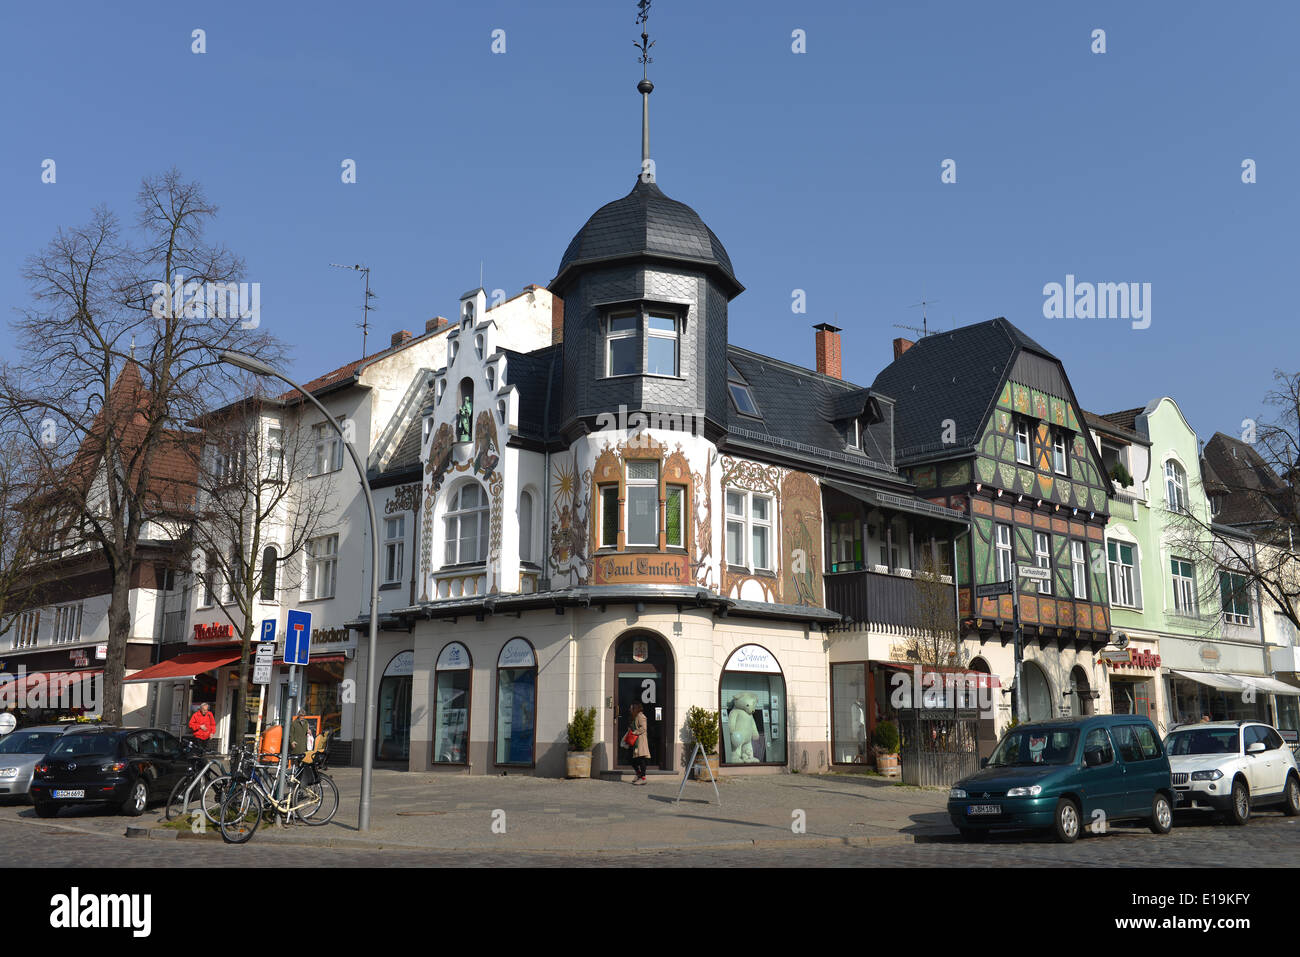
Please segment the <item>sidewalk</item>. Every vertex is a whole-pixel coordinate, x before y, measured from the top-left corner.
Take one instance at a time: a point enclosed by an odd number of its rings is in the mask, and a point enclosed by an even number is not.
[[[644,786],[588,779],[571,781],[523,776],[477,776],[376,770],[373,777],[372,828],[365,835],[357,830],[360,770],[346,768],[330,771],[341,791],[341,806],[333,822],[326,826],[281,828],[262,825],[254,841],[335,846],[399,847],[452,850],[509,849],[566,852],[615,852],[750,845],[900,844],[929,836],[955,834],[946,816],[946,791],[906,787],[859,775],[775,775],[730,777],[719,782],[720,807],[709,782],[687,781],[680,805],[674,804],[681,777],[660,775]],[[802,810],[803,833],[792,829]]]

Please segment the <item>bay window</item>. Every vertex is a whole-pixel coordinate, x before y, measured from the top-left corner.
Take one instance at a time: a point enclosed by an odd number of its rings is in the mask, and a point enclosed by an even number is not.
[[[482,562],[486,560],[489,542],[490,509],[486,491],[476,482],[469,482],[461,487],[451,501],[444,521],[445,531],[445,563],[450,565]]]

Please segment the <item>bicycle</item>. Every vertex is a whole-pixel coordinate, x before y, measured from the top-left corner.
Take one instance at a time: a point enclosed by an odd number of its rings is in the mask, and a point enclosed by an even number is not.
[[[286,778],[286,796],[281,800],[273,796],[274,784],[265,779],[255,761],[245,754],[236,773],[231,776],[238,779],[229,788],[218,812],[218,824],[224,841],[228,843],[244,843],[250,839],[268,812],[282,816],[287,824],[298,820],[310,826],[324,825],[334,818],[339,805],[338,788],[330,777],[310,764],[298,762]],[[303,768],[313,769],[314,774],[306,775]]]
[[[202,807],[201,796],[208,784],[229,774],[218,754],[209,754],[197,748],[192,739],[186,739],[185,746],[191,757],[189,770],[176,784],[169,795],[165,810],[165,820],[171,820],[175,817],[184,817],[188,812],[191,801]],[[211,823],[216,824],[215,817],[205,813]]]

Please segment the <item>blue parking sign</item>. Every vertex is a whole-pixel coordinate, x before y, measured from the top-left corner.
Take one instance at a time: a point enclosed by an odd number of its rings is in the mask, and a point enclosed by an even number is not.
[[[311,612],[289,610],[287,617],[287,622],[284,661],[285,665],[307,665],[309,661],[311,626]]]
[[[276,619],[264,619],[261,624],[260,640],[264,642],[274,642],[276,638],[277,625],[278,623]]]

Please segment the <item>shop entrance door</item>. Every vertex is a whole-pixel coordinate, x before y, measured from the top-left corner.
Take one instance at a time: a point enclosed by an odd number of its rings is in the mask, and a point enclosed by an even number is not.
[[[412,676],[389,676],[382,679],[379,691],[376,760],[404,762],[409,761],[410,727]]]
[[[621,741],[623,735],[635,725],[630,713],[632,704],[640,703],[647,722],[647,740],[650,751],[648,766],[665,768],[666,749],[663,693],[664,689],[664,675],[655,670],[640,670],[641,666],[618,665],[615,711],[616,740]],[[619,746],[616,767],[631,768],[633,749]]]

